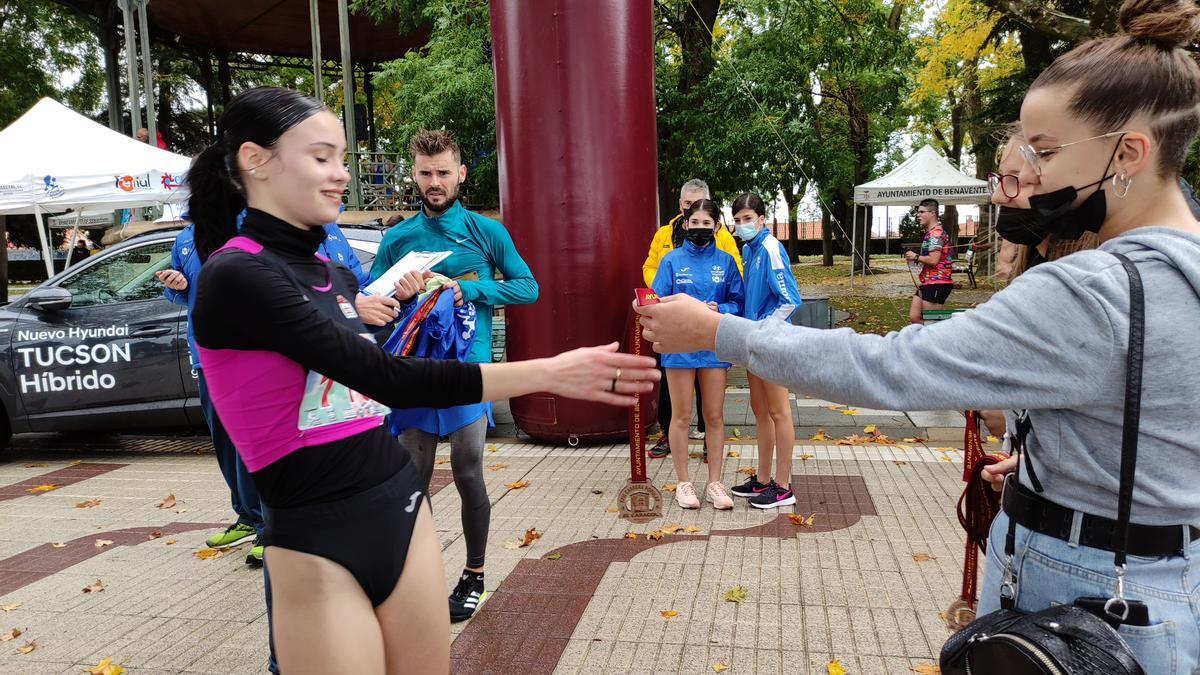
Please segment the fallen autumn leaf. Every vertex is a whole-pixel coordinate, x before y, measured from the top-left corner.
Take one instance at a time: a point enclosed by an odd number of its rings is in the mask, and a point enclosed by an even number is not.
[[[730,669],[729,665],[723,662],[717,662],[712,665],[713,671],[718,673],[723,672]]]
[[[167,545],[173,545],[177,543],[177,540],[171,539],[173,540],[168,540],[164,542],[166,546]]]
[[[82,672],[90,675],[122,675],[128,671],[122,667],[113,663],[111,657],[106,657],[100,663],[93,667]]]
[[[606,512],[611,513],[615,513],[619,512],[619,509],[615,507],[610,507],[606,509]]]
[[[641,536],[637,533],[631,532],[627,532],[624,536],[625,539],[636,540]]]
[[[97,539],[94,544],[96,548],[102,548],[110,546],[115,542],[111,541],[113,540]]]
[[[746,600],[747,588],[740,586],[736,586],[726,591],[723,597],[724,601],[728,602],[732,602],[740,604]]]
[[[96,593],[104,591],[106,587],[100,579],[96,579],[92,584],[85,586],[82,590],[83,593]]]
[[[732,450],[728,451],[726,456],[730,458],[738,458],[740,457],[740,453],[736,450]]]
[[[845,409],[840,412],[844,415],[855,415],[859,414],[857,410],[855,409]]]
[[[822,441],[831,440],[824,429],[819,429],[809,440],[816,441]]]
[[[14,611],[23,605],[20,603],[16,603],[14,604],[9,604],[1,606],[0,605],[0,609],[6,613]]]
[[[88,508],[92,508],[100,505],[102,500],[98,498],[93,499],[84,501],[76,504],[76,508],[84,509]]]
[[[499,471],[508,468],[507,464],[498,463],[492,464],[487,466],[487,469],[491,471]]]
[[[935,556],[925,553],[913,553],[912,556],[913,560],[917,562],[924,562],[933,560],[937,560]]]
[[[678,616],[679,612],[672,610],[666,610],[660,612],[661,616],[665,619],[669,620]]]
[[[532,481],[526,480],[520,480],[515,482],[505,484],[506,488],[510,490],[519,490],[524,488],[530,485]]]
[[[663,491],[668,492],[675,492],[677,489],[677,483],[668,483],[663,485]]]
[[[548,554],[543,559],[552,560],[558,560],[562,558],[562,554],[557,552]]]
[[[148,534],[148,539],[151,540],[157,539],[162,537],[163,533],[159,531],[155,531]]]
[[[813,525],[815,518],[815,513],[811,514],[807,518],[801,514],[793,514],[787,514],[788,520],[794,525],[801,527],[809,527]]]
[[[918,673],[918,675],[939,675],[941,672],[939,666],[934,664],[921,664],[910,669],[911,672]]]
[[[648,540],[661,540],[663,537],[663,533],[660,531],[655,531],[651,532],[647,532],[646,536]]]
[[[827,671],[828,675],[847,675],[847,670],[836,658],[827,664]]]
[[[9,631],[0,635],[0,642],[5,642],[10,641],[17,638],[23,633],[19,628],[14,628]]]
[[[68,545],[65,543],[52,543],[52,548],[64,548]]]
[[[205,548],[192,552],[194,556],[203,560],[213,559],[221,557],[224,553],[222,551],[211,548]]]
[[[684,530],[685,532],[690,533],[697,533],[701,531],[701,528],[693,525],[688,525]]]
[[[28,654],[36,649],[36,640],[28,640],[25,645],[16,649],[15,653],[22,654]]]
[[[37,463],[35,464],[27,464],[23,466],[26,468],[44,468],[48,467],[48,464]]]
[[[737,473],[749,476],[750,475],[756,475],[756,468],[751,466],[742,467],[737,470]]]
[[[802,461],[806,461],[814,458],[814,455],[806,453],[799,455],[799,459]]]
[[[873,434],[877,433],[877,425],[873,424],[864,427],[864,433],[869,434]]]
[[[158,509],[169,509],[174,508],[177,504],[177,500],[174,494],[169,494],[163,501],[158,504]]]
[[[58,489],[62,485],[54,484],[42,484],[26,490],[27,493],[32,494],[40,494]]]

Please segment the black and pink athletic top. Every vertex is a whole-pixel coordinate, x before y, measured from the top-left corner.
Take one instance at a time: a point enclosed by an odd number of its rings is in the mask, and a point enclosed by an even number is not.
[[[205,261],[199,278],[193,320],[204,376],[217,413],[267,504],[278,508],[339,498],[383,482],[408,462],[408,456],[385,431],[380,418],[361,419],[303,431],[298,428],[300,402],[309,371],[314,371],[390,407],[445,407],[481,401],[482,380],[478,364],[392,357],[377,346],[351,308],[358,286],[351,272],[317,257],[316,252],[326,235],[323,229],[303,230],[259,210],[249,209],[239,237]]]

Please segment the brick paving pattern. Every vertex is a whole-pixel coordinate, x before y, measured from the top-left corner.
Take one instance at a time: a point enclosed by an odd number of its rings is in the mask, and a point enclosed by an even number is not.
[[[801,439],[823,428],[832,439],[874,425],[893,438],[922,437],[930,442],[845,446],[801,440],[795,451],[794,481],[799,503],[790,512],[813,517],[813,526],[795,525],[782,513],[752,509],[739,501],[732,512],[682,511],[665,492],[664,520],[633,526],[610,511],[629,472],[626,447],[551,448],[520,439],[490,438],[484,472],[493,505],[486,583],[492,595],[471,621],[452,626],[452,670],[463,673],[713,672],[714,663],[729,664],[731,673],[823,673],[834,657],[851,673],[904,673],[932,662],[947,634],[941,615],[959,590],[963,540],[954,511],[962,481],[961,414],[861,410],[845,416],[825,402],[798,398],[794,410]],[[52,436],[19,438],[0,458],[0,507],[0,606],[20,605],[0,615],[0,634],[17,627],[25,634],[0,646],[0,673],[76,673],[108,656],[132,673],[264,673],[267,633],[261,573],[243,564],[247,545],[214,559],[197,558],[205,538],[231,519],[227,490],[203,439],[107,439],[90,444]],[[431,491],[448,581],[456,579],[466,555],[449,463],[436,467]],[[739,426],[743,438],[727,443],[740,456],[726,459],[723,478],[727,486],[745,479],[737,470],[757,463],[746,391],[734,389],[727,399],[728,432]],[[674,481],[669,460],[650,462],[650,478],[659,486]],[[527,548],[505,548],[532,526],[545,533]],[[650,540],[645,535],[668,524],[699,529]],[[737,585],[747,589],[744,603],[725,602],[724,593]],[[61,487],[34,496],[25,490],[49,482]],[[37,641],[33,653],[14,653],[28,638]],[[179,498],[174,509],[157,507],[169,493]],[[98,578],[106,587],[101,593],[82,592]],[[531,481],[523,490],[505,488],[518,479]],[[114,542],[96,549],[96,538]],[[97,507],[77,507],[98,498]]]

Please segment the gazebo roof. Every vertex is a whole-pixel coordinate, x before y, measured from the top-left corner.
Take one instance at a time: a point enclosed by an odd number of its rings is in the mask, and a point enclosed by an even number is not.
[[[309,0],[154,0],[147,5],[148,16],[155,39],[176,39],[182,45],[204,50],[238,52],[279,56],[312,57]],[[431,32],[427,23],[402,35],[395,20],[377,25],[367,14],[350,14],[350,39],[352,59],[356,62],[376,63],[402,57],[405,53],[426,43]],[[340,58],[337,0],[318,0],[322,58],[335,61]],[[93,17],[96,13],[96,3],[91,0],[57,0]]]

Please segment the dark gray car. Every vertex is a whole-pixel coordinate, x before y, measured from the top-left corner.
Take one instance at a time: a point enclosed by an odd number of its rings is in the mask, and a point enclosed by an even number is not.
[[[139,432],[204,426],[188,352],[186,307],[168,302],[154,273],[169,267],[176,230],[140,236],[106,250],[62,272],[0,310],[0,447],[5,446],[13,433],[40,431]],[[365,269],[369,269],[382,234],[378,229],[347,227],[342,229]]]

